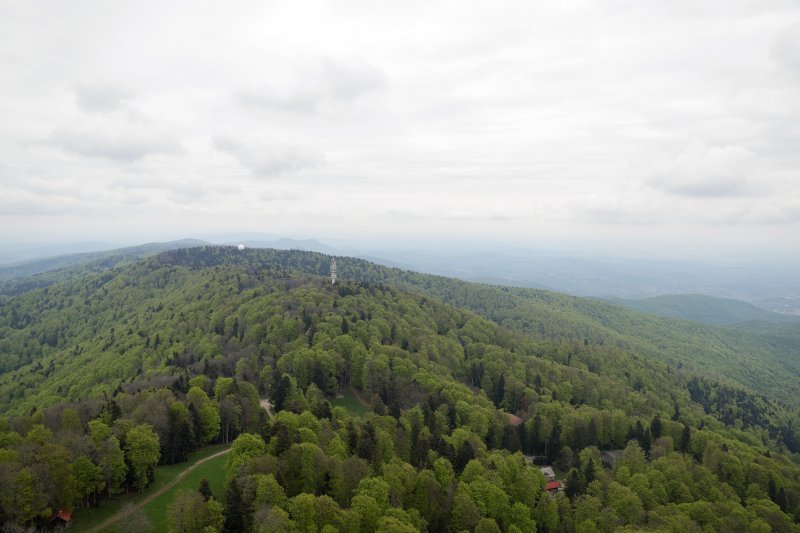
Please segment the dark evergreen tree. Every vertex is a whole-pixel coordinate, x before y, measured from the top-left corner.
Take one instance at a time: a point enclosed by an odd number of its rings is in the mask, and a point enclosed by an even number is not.
[[[585,442],[585,446],[598,446],[599,442],[598,432],[597,425],[594,418],[591,418],[587,427]]]
[[[586,463],[583,468],[583,476],[586,486],[590,483],[596,479],[596,466],[592,457],[590,457]]]
[[[646,453],[650,452],[652,445],[652,438],[651,433],[649,428],[645,429],[640,442],[641,447]]]
[[[475,453],[471,444],[466,440],[464,440],[457,450],[454,462],[454,468],[457,473],[460,473],[469,462],[471,460],[475,458]]]
[[[356,454],[358,449],[359,438],[359,434],[355,426],[354,421],[350,420],[347,425],[348,448],[351,454]]]
[[[789,512],[789,502],[786,491],[785,491],[784,487],[780,487],[777,494],[777,498],[775,502],[780,508],[784,513]]]
[[[277,412],[283,410],[287,398],[291,389],[291,379],[288,375],[284,374],[277,379],[277,383],[273,388],[273,404]]]
[[[577,420],[575,424],[570,445],[572,449],[578,451],[582,450],[585,446],[585,425],[583,420]]]
[[[238,481],[235,476],[229,484],[225,494],[225,517],[223,529],[223,533],[237,533],[249,531],[249,518],[250,512]]]
[[[273,428],[274,434],[276,438],[276,449],[275,451],[276,455],[280,455],[290,448],[294,441],[290,428],[283,422],[276,422]]]
[[[661,437],[662,433],[663,427],[662,423],[658,414],[656,414],[651,422],[650,429],[653,439],[657,439]]]
[[[689,426],[685,426],[683,431],[679,445],[679,450],[683,453],[688,453],[691,438],[691,434]]]
[[[203,478],[200,483],[198,490],[203,497],[206,502],[213,496],[212,490],[211,492],[210,484],[207,478]]]
[[[319,419],[330,419],[332,414],[331,409],[331,403],[327,400],[323,400],[319,402],[314,410],[314,415]]]
[[[768,482],[768,494],[770,499],[774,502],[777,500],[777,486],[773,477],[771,475]]]
[[[502,373],[494,388],[493,395],[493,399],[495,406],[499,408],[503,402],[504,397],[505,393],[505,378]]]
[[[572,500],[585,492],[585,481],[579,470],[571,468],[568,473],[565,482],[565,494]]]
[[[519,435],[516,426],[507,425],[504,429],[503,433],[502,446],[504,449],[508,450],[513,453],[518,451],[522,448],[519,439]]]
[[[560,430],[558,426],[553,428],[553,429],[545,447],[545,453],[550,461],[553,462],[558,458],[561,446],[560,435]]]
[[[195,449],[197,442],[195,436],[190,411],[183,406],[181,412],[171,408],[168,412],[168,433],[166,441],[162,445],[162,456],[170,463],[182,462],[187,460],[189,452]]]
[[[371,421],[368,421],[364,426],[359,441],[357,449],[357,455],[362,458],[368,461],[373,461],[375,454],[377,441],[375,428]]]

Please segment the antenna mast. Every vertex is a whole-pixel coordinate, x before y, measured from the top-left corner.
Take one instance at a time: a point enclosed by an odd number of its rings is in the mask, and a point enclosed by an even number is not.
[[[331,284],[333,285],[335,284],[337,279],[337,274],[336,259],[337,258],[333,257],[330,264],[330,268]]]

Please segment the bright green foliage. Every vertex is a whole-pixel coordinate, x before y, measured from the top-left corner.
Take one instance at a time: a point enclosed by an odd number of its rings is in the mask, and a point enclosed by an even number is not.
[[[200,424],[203,444],[208,444],[218,437],[220,430],[220,416],[219,411],[215,404],[211,401],[203,389],[197,386],[192,386],[187,394],[187,398],[190,404],[197,414]]]
[[[3,485],[0,501],[5,515],[11,520],[21,523],[28,523],[37,518],[44,518],[50,511],[43,496],[36,490],[36,479],[31,469],[26,467],[21,469]]]
[[[256,474],[255,479],[256,484],[255,505],[258,507],[282,506],[286,503],[287,498],[284,490],[272,474]]]
[[[168,515],[170,523],[170,531],[173,533],[192,533],[201,530],[201,511],[205,503],[204,499],[199,492],[190,490],[182,490],[177,492],[174,499],[170,505]]]
[[[229,453],[227,466],[226,468],[230,475],[236,475],[239,468],[251,458],[265,453],[267,449],[263,439],[260,435],[250,434],[245,433],[236,438],[231,446],[231,452]]]
[[[106,424],[100,420],[92,420],[88,422],[88,433],[95,445],[98,445],[105,440],[112,436],[111,428]]]
[[[203,505],[200,515],[201,524],[205,533],[209,530],[218,532],[222,531],[224,523],[224,508],[222,504],[212,497]]]
[[[154,468],[160,457],[160,452],[159,439],[152,427],[146,424],[142,424],[132,428],[127,432],[126,439],[126,457],[127,461],[130,466],[133,477],[133,484],[135,488],[142,490],[148,485],[152,478]]]
[[[476,533],[501,533],[501,530],[496,521],[492,518],[481,518],[476,525],[474,531]]]
[[[123,452],[120,447],[118,439],[112,435],[96,443],[97,463],[101,470],[105,487],[109,496],[114,493],[119,491],[128,471]]]
[[[224,524],[224,512],[223,505],[212,497],[206,501],[199,492],[191,490],[182,490],[177,492],[168,509],[169,527],[171,533],[190,533],[212,531],[221,532]]]
[[[78,496],[88,502],[90,496],[103,490],[105,483],[103,477],[103,470],[92,462],[87,456],[81,456],[73,462],[72,467],[76,482],[76,488]]]

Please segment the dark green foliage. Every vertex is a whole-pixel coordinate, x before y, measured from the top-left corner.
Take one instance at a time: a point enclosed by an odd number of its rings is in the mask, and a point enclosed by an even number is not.
[[[244,500],[237,478],[233,478],[229,484],[225,494],[224,507],[225,505],[225,519],[223,529],[223,533],[238,533],[249,530],[249,510],[246,499]]]
[[[200,483],[198,489],[199,493],[202,495],[204,500],[207,501],[213,496],[208,479],[203,478]]]
[[[686,453],[689,449],[689,445],[691,440],[691,435],[690,428],[686,425],[683,429],[681,436],[680,441],[678,448],[682,453]]]

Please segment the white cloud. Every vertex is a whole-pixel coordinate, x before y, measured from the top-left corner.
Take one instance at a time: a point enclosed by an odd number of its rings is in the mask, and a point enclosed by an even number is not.
[[[127,90],[123,88],[107,85],[81,85],[76,88],[76,104],[78,108],[87,113],[102,113],[114,111],[120,108],[124,103],[132,98],[132,94]]]
[[[793,24],[780,33],[772,49],[773,55],[796,76],[800,77],[800,21]]]
[[[755,185],[752,181],[756,173],[757,165],[757,158],[755,154],[740,146],[707,147],[701,141],[693,141],[674,159],[660,163],[655,169],[651,184],[655,187],[674,194],[685,196],[710,197],[724,197],[752,193]]]
[[[384,73],[378,68],[362,61],[344,62],[327,57],[314,62],[306,68],[296,71],[281,83],[268,82],[262,85],[240,89],[235,94],[236,100],[243,105],[294,112],[307,113],[334,112],[351,105],[360,98],[382,90],[386,83]]]
[[[117,126],[96,123],[88,125],[73,127],[59,127],[53,132],[49,142],[65,151],[92,158],[99,158],[123,162],[130,162],[139,160],[150,155],[161,154],[169,155],[181,153],[182,149],[181,145],[166,133],[150,128],[132,125],[125,125]]]
[[[321,166],[324,162],[324,155],[318,151],[296,146],[282,146],[267,142],[260,142],[250,139],[244,140],[226,136],[214,137],[214,145],[216,149],[231,155],[256,175],[260,177],[267,178],[296,173]]]

